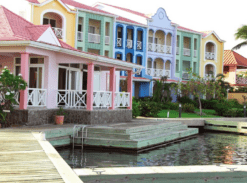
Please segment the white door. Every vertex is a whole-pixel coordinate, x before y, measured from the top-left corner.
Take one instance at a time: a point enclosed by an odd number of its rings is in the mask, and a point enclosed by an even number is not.
[[[93,89],[95,91],[100,91],[100,72],[94,72],[94,76]]]

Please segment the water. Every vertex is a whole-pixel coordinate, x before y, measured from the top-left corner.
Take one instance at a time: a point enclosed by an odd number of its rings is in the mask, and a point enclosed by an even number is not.
[[[199,134],[199,135],[192,139],[153,150],[152,150],[138,154],[134,154],[118,152],[103,151],[87,150],[81,151],[81,149],[75,149],[73,154],[73,150],[68,148],[62,149],[57,149],[57,150],[67,163],[73,168],[84,168],[88,166],[109,167],[119,166],[123,167],[126,166],[130,167],[151,166],[172,166],[195,165],[212,165],[216,163],[229,164],[247,165],[247,136],[238,135],[234,134],[218,133],[207,133]]]

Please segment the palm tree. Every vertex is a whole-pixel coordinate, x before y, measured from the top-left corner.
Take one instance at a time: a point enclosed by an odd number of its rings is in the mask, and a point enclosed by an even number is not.
[[[241,48],[242,46],[246,46],[247,44],[247,25],[243,25],[242,27],[238,28],[237,32],[235,34],[235,38],[236,40],[241,39],[246,40],[242,42],[233,47],[232,50],[237,50]]]

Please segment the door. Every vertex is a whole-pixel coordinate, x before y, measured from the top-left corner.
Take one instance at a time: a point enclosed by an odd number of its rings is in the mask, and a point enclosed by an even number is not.
[[[100,78],[101,80],[100,76],[100,72],[94,72],[94,76],[93,89],[95,91],[100,91]]]

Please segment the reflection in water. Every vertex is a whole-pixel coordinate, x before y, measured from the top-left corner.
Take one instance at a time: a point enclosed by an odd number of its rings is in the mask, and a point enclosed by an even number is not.
[[[211,165],[216,163],[233,164],[237,164],[242,165],[247,164],[247,146],[245,146],[247,140],[247,136],[235,135],[236,134],[212,133],[203,133],[205,134],[200,134],[195,138],[153,150],[152,150],[138,154],[134,154],[117,152],[104,151],[84,150],[82,153],[81,149],[74,149],[74,153],[72,149],[58,149],[59,153],[72,168],[84,168],[87,166],[110,167],[113,166],[130,166],[128,167],[137,166],[170,166],[193,165]]]

